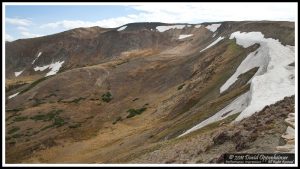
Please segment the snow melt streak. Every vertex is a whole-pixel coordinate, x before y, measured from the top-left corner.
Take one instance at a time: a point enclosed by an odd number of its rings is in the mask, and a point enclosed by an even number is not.
[[[241,112],[247,105],[247,101],[249,98],[249,92],[246,92],[237,98],[224,108],[218,112],[214,115],[203,121],[197,125],[188,130],[184,133],[179,136],[180,137],[192,132],[201,128],[207,125],[215,122],[226,118],[231,115]]]
[[[32,63],[33,65],[38,58],[39,58],[42,53],[43,52],[39,52],[37,56],[33,61]]]
[[[19,93],[20,92],[16,93],[12,95],[8,96],[8,99],[10,99],[18,95]]]
[[[127,26],[124,26],[120,28],[116,31],[121,31],[127,28]]]
[[[215,45],[220,41],[225,38],[223,37],[219,37],[218,39],[213,42],[205,48],[200,51],[201,52]]]
[[[184,35],[180,35],[178,39],[182,39],[193,36],[193,34],[182,34]]]
[[[23,71],[15,72],[15,77],[17,77],[21,74],[23,74],[21,73],[25,70],[21,70]]]

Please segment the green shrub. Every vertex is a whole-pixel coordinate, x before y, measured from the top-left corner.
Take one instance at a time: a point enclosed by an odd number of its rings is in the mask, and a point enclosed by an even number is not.
[[[22,114],[18,113],[20,114],[16,113],[13,113],[12,115],[6,118],[6,122],[7,121],[12,118],[18,116]]]
[[[25,85],[28,84],[28,83],[20,81],[17,82],[17,83],[10,85],[6,86],[5,89],[6,93],[13,90]]]
[[[56,117],[54,120],[54,121],[53,125],[57,127],[59,127],[65,124],[64,118],[63,120],[61,117]]]
[[[86,100],[84,99],[86,98],[80,97],[75,99],[71,102],[77,103],[82,100]]]
[[[130,118],[135,116],[138,115],[139,115],[147,109],[146,107],[142,107],[144,108],[136,109],[130,109],[126,111],[130,114],[125,118]]]
[[[18,127],[14,127],[8,131],[8,134],[10,134],[14,133],[19,130],[21,129]]]
[[[108,92],[102,95],[102,100],[105,102],[110,102],[112,100],[112,96],[110,92]]]
[[[15,134],[11,136],[13,137],[11,138],[20,138],[20,137],[25,135],[21,134]]]
[[[20,92],[20,94],[24,93],[28,91],[34,87],[39,83],[51,77],[52,76],[46,76],[48,77],[43,77],[31,83],[30,85]]]
[[[39,120],[44,121],[49,121],[55,118],[58,114],[62,112],[64,110],[54,110],[46,114],[39,114],[32,117],[30,119],[37,121]]]
[[[77,128],[81,126],[81,124],[77,123],[78,124],[70,125],[69,128]]]
[[[136,98],[131,101],[135,101],[139,99],[140,98]]]
[[[118,116],[114,122],[111,124],[115,124],[119,121],[122,121],[122,117],[120,116]]]
[[[26,116],[18,116],[20,117],[15,117],[14,121],[17,122],[27,120],[29,118]]]
[[[17,108],[13,109],[7,109],[6,112],[16,112],[24,110],[23,108]]]
[[[181,90],[185,85],[186,84],[181,84],[183,85],[178,86],[177,90]]]

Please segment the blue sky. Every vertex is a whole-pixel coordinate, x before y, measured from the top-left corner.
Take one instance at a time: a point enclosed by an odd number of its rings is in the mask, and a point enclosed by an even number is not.
[[[234,20],[238,21],[243,20],[282,20],[295,21],[296,17],[297,3],[118,3],[105,4],[101,3],[86,4],[60,5],[47,4],[43,5],[39,4],[22,3],[22,5],[8,3],[4,5],[5,11],[5,39],[10,41],[18,39],[35,37],[47,35],[79,27],[101,26],[102,27],[117,27],[127,23],[136,22],[159,22],[176,23],[180,22],[185,23],[195,23],[221,21]]]
[[[19,6],[7,6],[6,11],[6,16],[11,18],[18,17],[34,18],[35,21],[41,23],[54,22],[62,19],[69,20],[86,20],[95,21],[108,18],[121,16],[131,14],[131,13],[136,14],[138,11],[126,6],[114,5],[101,5],[95,6],[88,5],[84,6],[72,5],[62,5],[44,6],[40,5],[34,6],[23,6],[17,5]]]

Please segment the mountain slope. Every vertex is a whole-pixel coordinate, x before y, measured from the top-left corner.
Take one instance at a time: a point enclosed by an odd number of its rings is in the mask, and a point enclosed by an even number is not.
[[[49,36],[15,41],[6,44],[6,156],[8,163],[108,163],[129,162],[145,152],[151,152],[156,147],[171,142],[194,127],[209,119],[213,119],[207,125],[226,119],[230,122],[236,119],[242,119],[247,116],[241,116],[248,106],[260,102],[254,91],[256,78],[267,76],[270,71],[279,70],[287,72],[284,76],[274,76],[262,79],[264,83],[273,84],[270,88],[263,88],[272,95],[280,87],[279,94],[270,101],[262,104],[246,114],[259,117],[255,112],[288,96],[294,95],[294,49],[289,46],[294,46],[294,23],[265,21],[249,22],[232,22],[192,24],[138,23],[124,25],[118,28],[106,29],[96,27],[76,29]],[[270,58],[265,62],[251,62],[252,66],[244,68],[243,63],[253,57]],[[279,56],[269,43],[276,43],[276,47],[286,50],[288,59]],[[241,36],[239,32],[259,32],[262,37],[259,41],[252,36]],[[236,104],[232,104],[243,95],[248,95]],[[235,125],[242,125],[237,121]],[[277,61],[273,63],[272,58]]]

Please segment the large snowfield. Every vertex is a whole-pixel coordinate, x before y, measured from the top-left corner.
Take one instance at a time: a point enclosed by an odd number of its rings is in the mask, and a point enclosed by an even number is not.
[[[239,66],[236,71],[225,83],[220,89],[220,93],[224,92],[227,89],[239,78],[237,77],[255,67],[259,67],[258,71],[255,74],[248,82],[250,85],[250,91],[240,96],[220,111],[213,116],[203,121],[178,137],[180,137],[214,122],[221,120],[235,113],[241,112],[239,116],[234,120],[236,122],[248,117],[261,110],[266,106],[276,103],[276,102],[284,99],[284,97],[295,95],[295,67],[288,65],[295,62],[295,50],[294,46],[284,46],[277,40],[270,38],[265,38],[261,32],[254,32],[242,33],[238,31],[231,34],[230,39],[236,39],[237,44],[247,48],[255,44],[259,44],[261,46],[246,57]],[[226,116],[223,115],[227,112]]]
[[[250,116],[256,112],[262,110],[265,106],[273,104],[283,99],[287,96],[295,95],[295,71],[294,67],[288,65],[295,62],[295,54],[294,47],[282,45],[279,41],[271,38],[265,38],[261,32],[252,32],[248,33],[234,32],[230,37],[230,39],[236,38],[236,43],[246,48],[257,43],[261,46],[256,50],[258,54],[254,55],[252,53],[246,58],[253,57],[250,59],[248,59],[248,65],[255,65],[260,67],[259,70],[250,81],[251,85],[250,90],[249,100],[249,104],[241,113],[236,119],[235,121],[238,121]],[[239,69],[235,74],[239,74],[242,72],[246,72],[248,68],[244,68],[244,70]],[[260,57],[257,59],[254,57]],[[245,66],[241,64],[240,66]]]

